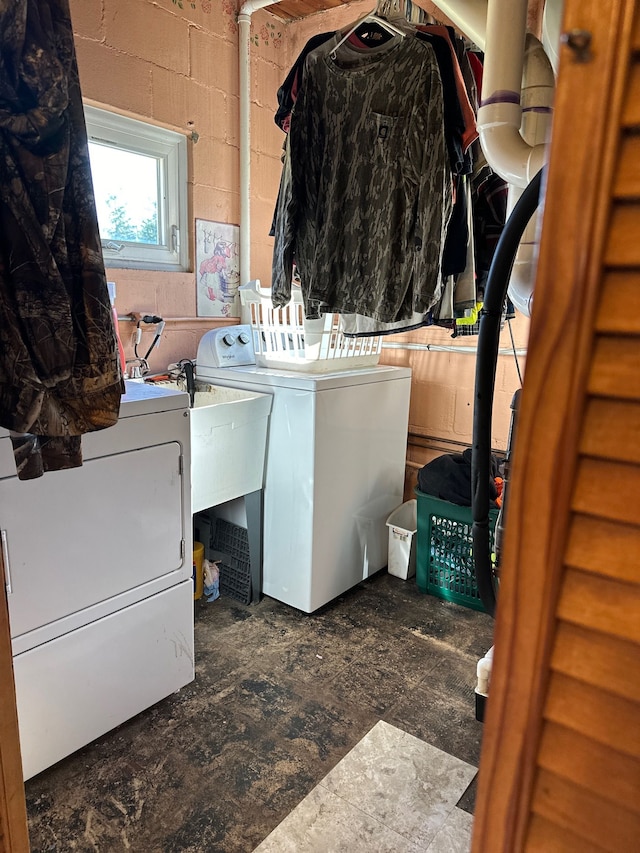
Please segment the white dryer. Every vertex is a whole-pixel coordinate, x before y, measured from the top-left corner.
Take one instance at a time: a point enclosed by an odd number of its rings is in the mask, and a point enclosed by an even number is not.
[[[18,481],[8,432],[0,429],[0,519],[24,778],[31,777],[194,679],[192,552],[190,493],[190,442],[188,394],[128,382],[117,425],[83,437],[84,464],[80,468],[51,472],[36,480]]]

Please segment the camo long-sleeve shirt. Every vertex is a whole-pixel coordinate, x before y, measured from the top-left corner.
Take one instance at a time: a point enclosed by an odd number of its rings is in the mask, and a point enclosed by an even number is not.
[[[26,0],[20,3],[0,3],[0,426],[10,429],[19,477],[28,480],[46,471],[81,465],[81,434],[113,425],[117,421],[123,387],[100,243],[68,0]]]
[[[440,268],[446,228],[451,208],[451,180],[444,133],[442,88],[437,63],[431,46],[407,35],[374,49],[361,50],[347,44],[338,49],[336,60],[330,55],[338,40],[337,36],[308,55],[299,95],[293,111],[277,212],[272,285],[273,304],[280,307],[290,300],[292,264],[294,257],[299,270],[307,318],[330,312],[361,314],[386,324],[427,312],[439,297],[441,286]]]

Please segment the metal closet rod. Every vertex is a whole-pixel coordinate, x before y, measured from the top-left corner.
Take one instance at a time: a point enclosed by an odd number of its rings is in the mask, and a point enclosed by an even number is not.
[[[477,351],[477,347],[473,347],[456,345],[443,345],[414,343],[382,342],[382,349],[389,349],[442,352],[450,352],[476,355]],[[168,323],[191,321],[195,321],[206,318],[181,317],[167,317],[163,320]],[[138,318],[135,314],[118,315],[118,322],[137,322]],[[498,355],[505,356],[513,356],[514,350],[510,348],[498,349]],[[516,356],[526,356],[527,352],[526,348],[515,349]]]
[[[185,316],[178,317],[163,317],[164,323],[191,322],[200,322],[205,323],[216,318]],[[126,314],[119,314],[117,318],[119,322],[130,322],[137,323],[139,318],[146,313],[152,313],[150,312],[133,312]],[[228,323],[228,318],[226,318]]]
[[[412,343],[383,342],[381,348],[391,349],[410,350],[444,352],[451,352],[469,354],[477,354],[477,347],[460,346],[452,345],[443,345]],[[498,354],[506,356],[515,354],[513,348],[504,348],[498,350]],[[516,356],[526,356],[527,352],[526,348],[515,349]]]

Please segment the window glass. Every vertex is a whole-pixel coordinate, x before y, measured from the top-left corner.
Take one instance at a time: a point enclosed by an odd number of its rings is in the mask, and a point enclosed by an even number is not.
[[[158,199],[160,162],[157,158],[90,141],[89,150],[100,232],[103,239],[131,241],[155,245],[159,244],[158,223]]]
[[[188,266],[186,231],[186,140],[183,135],[87,105],[85,111],[91,166],[104,259],[106,266],[186,270]]]

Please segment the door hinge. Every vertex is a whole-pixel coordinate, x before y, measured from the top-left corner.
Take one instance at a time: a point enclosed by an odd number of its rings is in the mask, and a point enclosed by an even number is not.
[[[590,62],[593,58],[593,54],[591,49],[592,39],[592,33],[586,30],[576,28],[561,34],[560,41],[568,46],[573,51],[574,61],[580,63],[585,63]]]
[[[180,553],[181,559],[184,563],[186,548],[186,544],[184,539],[181,539],[180,546]]]
[[[184,456],[180,453],[179,460],[179,475],[182,476],[184,475]]]
[[[177,225],[171,225],[171,248],[173,253],[179,254],[180,248],[180,231]]]

